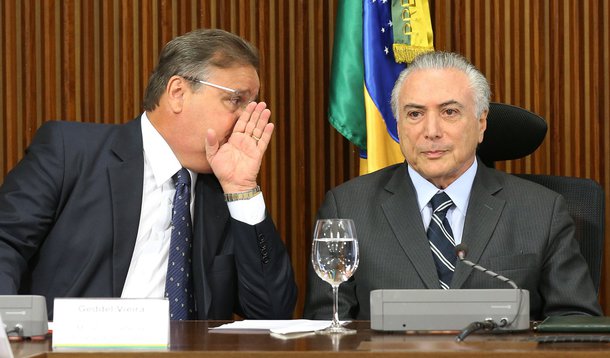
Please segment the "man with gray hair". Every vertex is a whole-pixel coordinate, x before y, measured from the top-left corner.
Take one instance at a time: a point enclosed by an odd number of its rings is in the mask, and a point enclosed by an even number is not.
[[[477,145],[482,142],[487,123],[490,94],[488,82],[480,72],[463,57],[455,53],[431,52],[419,56],[399,75],[392,93],[392,106],[396,119],[401,150],[406,161],[354,179],[329,191],[318,213],[318,218],[349,218],[355,221],[360,249],[360,262],[357,271],[339,290],[340,319],[370,319],[370,291],[377,289],[467,289],[508,288],[506,284],[458,263],[454,247],[462,242],[470,248],[469,259],[512,279],[520,287],[530,291],[530,318],[536,320],[553,315],[583,314],[600,315],[601,311],[587,267],[574,236],[574,224],[560,195],[532,182],[484,166],[476,157]],[[331,315],[332,298],[329,286],[310,269],[304,314],[305,318],[326,319]]]
[[[146,91],[141,116],[123,126],[68,122],[49,122],[41,126],[22,161],[8,174],[0,191],[0,294],[32,294],[46,296],[49,318],[53,318],[53,299],[58,297],[168,298],[171,320],[206,319],[232,319],[234,313],[252,319],[291,319],[296,299],[296,287],[288,254],[266,209],[257,176],[274,128],[265,102],[256,102],[259,86],[257,50],[237,36],[222,30],[197,30],[173,39],[163,49]]]

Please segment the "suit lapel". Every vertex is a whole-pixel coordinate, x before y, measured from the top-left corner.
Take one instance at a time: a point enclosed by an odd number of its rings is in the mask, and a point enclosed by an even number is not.
[[[211,305],[211,294],[206,274],[209,270],[215,257],[220,249],[219,245],[230,216],[224,198],[222,189],[216,177],[212,174],[198,174],[196,189],[195,204],[194,236],[193,251],[193,270],[199,315],[199,319],[206,319]]]
[[[415,269],[427,288],[440,288],[436,269],[423,224],[416,197],[416,193],[407,171],[405,164],[397,167],[396,171],[386,186],[385,189],[392,194],[382,205],[384,213],[390,224],[392,230],[395,236],[406,255],[415,267]]]
[[[489,242],[499,220],[505,205],[505,200],[496,197],[495,194],[502,189],[502,186],[492,174],[492,169],[487,168],[479,160],[477,174],[474,180],[469,202],[462,238],[462,242],[468,247],[467,259],[475,263],[479,262],[483,253]],[[451,284],[451,288],[460,288],[464,283],[473,269],[463,264],[458,264]]]
[[[112,145],[112,150],[117,159],[116,163],[109,165],[108,171],[113,212],[113,296],[120,297],[130,264],[137,236],[141,209],[144,165],[142,137],[141,133],[140,118],[118,127],[116,137]]]

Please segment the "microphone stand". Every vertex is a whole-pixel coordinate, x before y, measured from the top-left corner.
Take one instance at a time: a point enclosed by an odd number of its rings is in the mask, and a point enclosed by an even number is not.
[[[492,330],[499,327],[504,327],[512,324],[517,318],[521,309],[522,296],[521,289],[517,286],[515,282],[508,278],[485,268],[466,259],[465,258],[467,250],[465,244],[461,244],[456,247],[456,251],[458,259],[465,264],[492,277],[508,284],[515,289],[519,291],[519,301],[517,309],[517,313],[513,319],[509,322],[504,318],[501,319],[499,324],[490,319],[483,321],[472,322],[456,336],[456,341],[461,342],[472,333],[481,330],[491,331]]]

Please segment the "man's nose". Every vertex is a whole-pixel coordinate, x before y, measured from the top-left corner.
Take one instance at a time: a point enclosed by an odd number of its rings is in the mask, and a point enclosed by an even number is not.
[[[441,120],[440,116],[434,113],[429,113],[424,123],[425,129],[425,136],[428,138],[436,138],[440,137],[442,133]]]

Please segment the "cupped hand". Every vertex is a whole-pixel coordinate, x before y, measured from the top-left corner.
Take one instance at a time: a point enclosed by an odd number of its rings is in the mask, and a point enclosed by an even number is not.
[[[259,172],[263,156],[269,143],[275,126],[268,122],[272,112],[266,108],[266,103],[262,102],[258,103],[253,102],[248,104],[238,119],[229,138],[226,143],[220,145],[216,132],[212,129],[208,129],[206,136],[206,153],[207,159],[213,172],[218,179],[225,193],[233,193],[246,191],[255,188],[257,184],[256,180]]]

